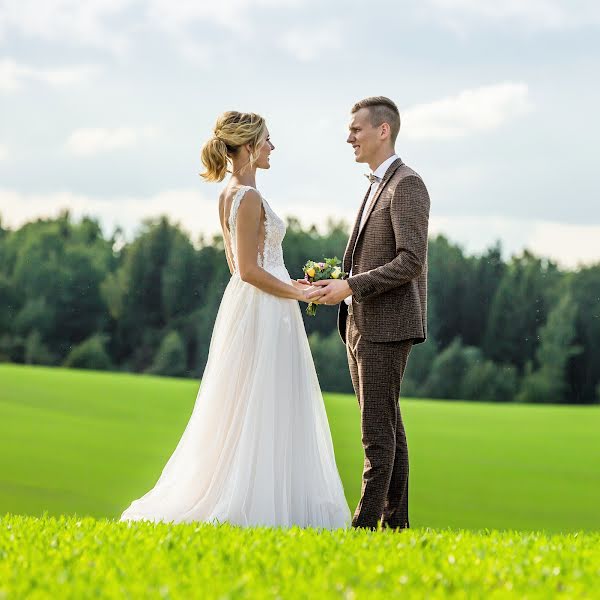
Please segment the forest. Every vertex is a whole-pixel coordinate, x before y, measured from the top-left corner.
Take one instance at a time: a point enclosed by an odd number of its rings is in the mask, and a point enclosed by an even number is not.
[[[162,217],[142,222],[133,239],[127,239],[120,228],[107,236],[96,219],[87,216],[76,222],[67,210],[55,218],[31,221],[14,230],[0,226],[0,362],[147,373],[170,376],[200,378],[207,360],[212,330],[223,292],[230,277],[221,236],[191,238],[181,226]],[[429,338],[413,348],[402,387],[403,396],[505,402],[592,404],[600,401],[600,262],[569,271],[549,260],[526,251],[505,259],[499,241],[478,255],[470,255],[443,235],[429,239],[428,320]],[[308,317],[300,305],[322,390],[352,393],[345,349],[336,329],[337,307],[320,306],[316,317]],[[295,217],[288,217],[284,248],[285,263],[292,277],[301,277],[305,261],[343,255],[349,232],[348,223],[329,219],[323,232],[312,226],[305,229]]]

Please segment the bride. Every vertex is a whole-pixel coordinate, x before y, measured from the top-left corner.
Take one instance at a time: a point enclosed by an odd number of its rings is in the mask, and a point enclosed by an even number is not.
[[[256,188],[256,169],[270,169],[269,156],[274,148],[264,119],[257,114],[229,111],[218,117],[213,136],[202,148],[202,161],[206,170],[202,175],[206,181],[223,181],[231,166],[231,176],[218,201],[227,261],[232,275],[222,297],[210,342],[209,355],[191,417],[178,444],[153,488],[123,511],[120,521],[139,520],[186,522],[195,521],[224,522],[244,526],[256,525],[349,528],[352,519],[336,464],[328,421],[298,302],[308,302],[307,295],[313,288],[291,278],[283,261],[282,242],[287,227]]]

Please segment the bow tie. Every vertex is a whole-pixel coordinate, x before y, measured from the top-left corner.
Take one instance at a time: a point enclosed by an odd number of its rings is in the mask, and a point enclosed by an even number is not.
[[[378,177],[371,173],[369,174],[364,174],[366,178],[368,178],[371,184],[375,183],[373,182],[378,182],[378,183],[383,179],[379,177]]]

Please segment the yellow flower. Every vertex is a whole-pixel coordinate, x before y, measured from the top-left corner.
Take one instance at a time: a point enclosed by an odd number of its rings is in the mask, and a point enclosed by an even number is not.
[[[339,278],[341,273],[341,269],[339,267],[335,267],[333,271],[332,272],[331,276],[333,279],[337,279]]]
[[[307,268],[306,274],[310,277],[314,277],[315,273],[315,269],[316,268],[312,267],[308,269]]]

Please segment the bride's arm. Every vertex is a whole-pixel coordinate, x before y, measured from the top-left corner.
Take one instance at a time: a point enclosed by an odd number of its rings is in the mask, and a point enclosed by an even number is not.
[[[262,202],[257,192],[253,190],[248,190],[240,202],[236,218],[236,236],[239,272],[242,280],[255,286],[263,291],[280,297],[306,301],[306,294],[311,290],[311,286],[307,286],[307,292],[296,289],[293,285],[283,282],[262,268],[257,263],[257,249],[259,245],[259,236]]]

